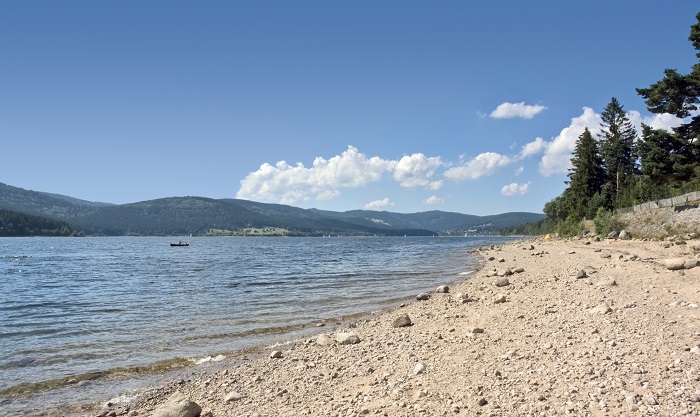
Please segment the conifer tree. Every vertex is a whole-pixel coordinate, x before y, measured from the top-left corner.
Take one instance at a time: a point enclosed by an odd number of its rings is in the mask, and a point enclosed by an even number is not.
[[[638,88],[636,92],[644,98],[649,111],[656,114],[669,113],[683,119],[690,117],[689,121],[673,129],[679,140],[687,144],[684,150],[687,163],[692,167],[700,166],[700,113],[697,112],[700,101],[700,63],[696,63],[689,74],[685,75],[678,73],[676,69],[665,69],[664,78],[647,88]],[[697,52],[696,57],[700,58],[700,12],[696,16],[698,23],[692,25],[689,38]],[[696,170],[695,176],[700,175]]]
[[[595,194],[600,193],[604,182],[604,173],[598,145],[587,127],[579,137],[571,160],[572,167],[569,171],[569,191],[568,195],[570,207],[570,215],[579,220],[584,217],[593,218],[598,207],[591,207],[590,204],[594,199]]]
[[[625,187],[631,183],[638,171],[636,163],[636,153],[635,144],[636,132],[622,106],[614,96],[601,115],[603,123],[601,124],[602,132],[599,136],[601,143],[600,147],[603,164],[605,170],[607,191],[612,194],[613,206],[620,204],[619,198]]]

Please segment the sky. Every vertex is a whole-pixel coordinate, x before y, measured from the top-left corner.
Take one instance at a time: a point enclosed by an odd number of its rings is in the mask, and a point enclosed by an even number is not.
[[[691,0],[591,0],[574,4],[562,0],[422,1],[305,1],[144,1],[4,0],[0,6],[0,182],[24,189],[62,194],[85,200],[122,204],[173,196],[235,198],[336,211],[366,209],[408,213],[438,210],[485,216],[513,211],[542,212],[544,204],[562,193],[576,140],[586,126],[595,134],[600,131],[600,113],[615,96],[640,132],[641,123],[668,129],[682,122],[671,115],[652,115],[636,91],[660,80],[666,67],[687,75],[698,59],[688,37],[700,5]]]

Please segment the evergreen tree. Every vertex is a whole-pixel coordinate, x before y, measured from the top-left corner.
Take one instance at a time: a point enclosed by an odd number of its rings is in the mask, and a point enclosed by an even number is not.
[[[636,132],[622,106],[614,96],[611,101],[606,107],[601,115],[603,122],[601,126],[602,132],[599,136],[601,143],[601,154],[606,176],[607,189],[612,193],[612,205],[616,207],[621,204],[620,197],[624,193],[624,188],[630,185],[638,171],[636,163],[636,153],[635,144]]]
[[[590,207],[589,203],[593,200],[595,195],[600,193],[604,182],[604,172],[597,142],[593,137],[587,127],[584,132],[579,136],[571,161],[573,167],[569,171],[569,191],[568,195],[570,210],[570,215],[579,220],[584,217],[593,218],[598,207]]]
[[[700,116],[697,112],[700,101],[700,62],[692,66],[692,71],[686,75],[679,74],[676,69],[665,69],[664,78],[647,88],[638,88],[637,92],[644,98],[650,112],[657,114],[669,113],[681,118],[691,117],[689,121],[674,129],[675,133],[680,141],[688,145],[684,150],[687,163],[692,166],[698,166],[700,162]],[[692,26],[689,38],[697,52],[696,57],[700,58],[700,12],[696,16],[698,22]]]

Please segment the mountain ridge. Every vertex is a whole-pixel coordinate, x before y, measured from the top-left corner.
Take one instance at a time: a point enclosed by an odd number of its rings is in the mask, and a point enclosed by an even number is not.
[[[540,213],[512,212],[486,216],[480,216],[434,210],[408,214],[384,211],[354,210],[339,212],[316,209],[304,209],[286,205],[235,199],[215,199],[196,196],[170,197],[125,204],[116,204],[92,202],[58,194],[27,190],[0,183],[0,208],[67,222],[72,227],[88,235],[205,235],[216,234],[231,235],[264,233],[261,229],[275,229],[275,233],[294,236],[349,235],[439,235],[489,234],[514,226],[543,219],[545,215]]]

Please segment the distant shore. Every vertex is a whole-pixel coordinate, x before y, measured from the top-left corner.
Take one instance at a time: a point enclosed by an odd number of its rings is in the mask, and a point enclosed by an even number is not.
[[[159,414],[178,404],[203,416],[338,416],[382,415],[387,416],[496,414],[506,416],[539,415],[700,415],[700,267],[693,267],[697,262],[698,241],[693,239],[673,242],[654,241],[573,239],[520,241],[478,250],[485,263],[477,273],[447,289],[431,292],[426,301],[416,301],[338,326],[321,327],[322,334],[300,342],[277,346],[233,360],[215,371],[199,373],[118,398],[98,410],[77,411],[74,415],[91,416],[198,415],[185,413]],[[669,270],[670,260],[686,262]]]

